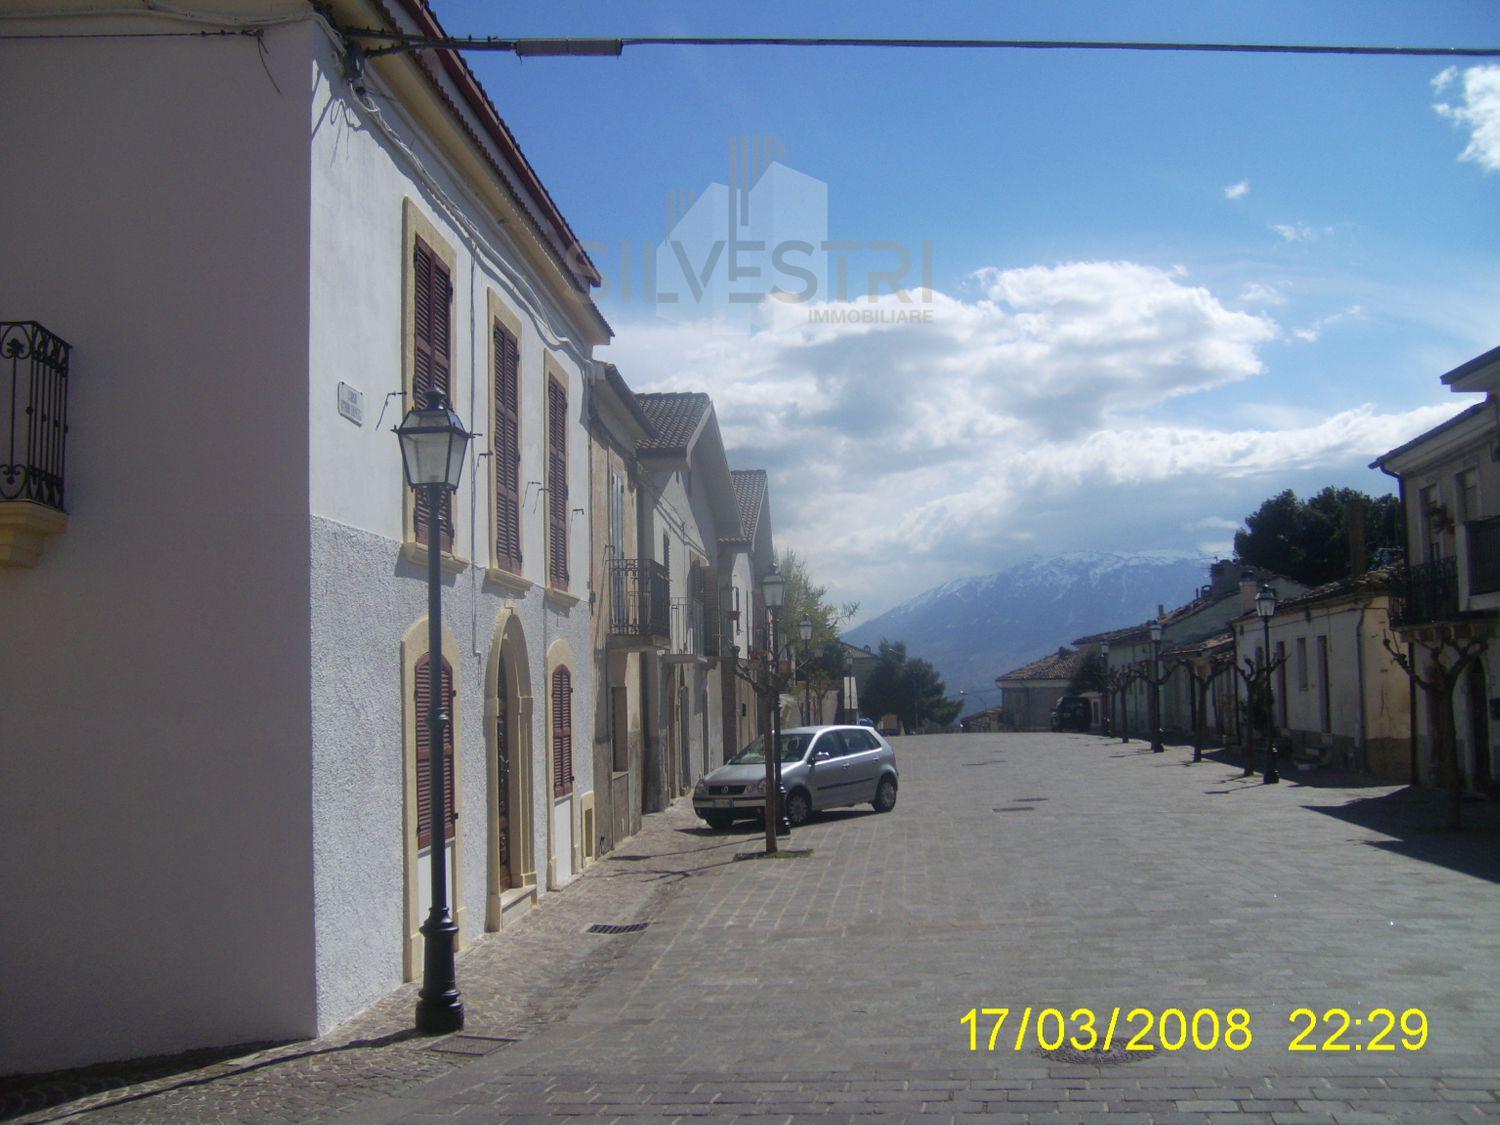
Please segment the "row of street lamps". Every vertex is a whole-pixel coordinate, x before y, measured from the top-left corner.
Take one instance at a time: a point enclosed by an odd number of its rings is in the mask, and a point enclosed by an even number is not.
[[[1165,751],[1161,721],[1160,689],[1171,676],[1171,669],[1164,676],[1160,672],[1160,650],[1163,628],[1161,620],[1153,620],[1147,625],[1152,648],[1149,672],[1133,669],[1107,670],[1107,659],[1111,648],[1107,640],[1100,642],[1099,652],[1106,662],[1105,684],[1106,700],[1103,726],[1105,737],[1110,734],[1109,697],[1117,691],[1125,706],[1125,690],[1136,678],[1145,681],[1151,689],[1148,699],[1148,723],[1152,753],[1161,753]],[[1271,666],[1269,624],[1276,611],[1277,597],[1275,589],[1268,584],[1262,583],[1255,599],[1255,611],[1263,624],[1263,651],[1262,674],[1268,678]],[[1277,768],[1274,723],[1268,706],[1266,717],[1267,743],[1266,749],[1267,763],[1263,777],[1264,784],[1277,784],[1280,780]],[[1201,747],[1195,735],[1194,761],[1202,761]],[[1129,742],[1122,715],[1121,742]],[[1268,692],[1268,682],[1262,690]]]

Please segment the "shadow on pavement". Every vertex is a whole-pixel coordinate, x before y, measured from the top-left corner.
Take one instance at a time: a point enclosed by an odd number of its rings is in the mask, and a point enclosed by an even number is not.
[[[229,1061],[286,1044],[259,1043],[136,1060],[123,1068],[118,1062],[88,1068],[0,1079],[0,1119],[35,1113],[82,1098],[223,1064],[222,1068],[163,1087],[153,1086],[149,1091],[125,1095],[89,1106],[86,1110],[68,1109],[62,1117],[118,1107],[176,1090],[197,1087],[303,1059],[358,1050],[382,1048],[418,1036],[413,1028],[382,1036],[356,1040],[331,1047],[283,1054],[244,1065],[229,1065]]]
[[[1446,796],[1435,791],[1403,788],[1377,796],[1356,798],[1340,805],[1305,805],[1310,810],[1383,834],[1391,839],[1363,841],[1366,845],[1500,884],[1500,849],[1496,842],[1500,832],[1500,810],[1486,801],[1466,801],[1463,808],[1465,828],[1455,831],[1446,828]]]

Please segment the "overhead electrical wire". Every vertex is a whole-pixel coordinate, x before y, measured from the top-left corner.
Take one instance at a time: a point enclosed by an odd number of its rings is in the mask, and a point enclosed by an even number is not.
[[[369,55],[428,49],[507,51],[521,57],[619,57],[627,47],[786,47],[973,50],[1053,50],[1273,54],[1394,57],[1500,57],[1500,47],[1466,47],[1085,40],[949,38],[645,36],[612,38],[517,38],[445,36],[427,37],[382,30],[349,28],[344,33],[356,38],[389,42],[387,46],[369,48]]]

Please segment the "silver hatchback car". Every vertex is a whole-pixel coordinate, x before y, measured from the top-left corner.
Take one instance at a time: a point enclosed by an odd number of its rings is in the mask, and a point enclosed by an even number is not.
[[[874,730],[861,726],[808,726],[780,732],[780,758],[787,805],[786,814],[793,827],[803,824],[813,812],[868,802],[879,812],[888,812],[896,805],[899,777],[892,746]],[[758,738],[723,766],[700,779],[693,793],[694,810],[714,829],[727,829],[735,820],[762,814],[765,800],[765,737]]]

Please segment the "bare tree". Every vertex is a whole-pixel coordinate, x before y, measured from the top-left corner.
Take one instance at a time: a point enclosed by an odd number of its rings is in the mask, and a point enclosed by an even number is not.
[[[1245,763],[1242,776],[1249,777],[1254,773],[1255,756],[1254,733],[1258,714],[1267,733],[1268,750],[1267,761],[1269,762],[1269,744],[1274,738],[1274,695],[1271,685],[1271,675],[1286,663],[1288,656],[1284,655],[1265,660],[1258,665],[1253,657],[1245,657],[1242,668],[1233,664],[1234,670],[1246,687],[1246,704],[1247,720],[1244,742]]]
[[[1429,636],[1414,640],[1414,644],[1426,651],[1428,659],[1425,676],[1414,666],[1415,662],[1393,644],[1388,634],[1382,638],[1383,645],[1414,684],[1422,689],[1427,699],[1440,782],[1446,784],[1449,797],[1449,827],[1454,830],[1461,828],[1461,809],[1463,790],[1463,775],[1459,761],[1453,710],[1453,696],[1457,685],[1472,663],[1486,651],[1487,643],[1484,638],[1459,638],[1451,626],[1439,625]]]

